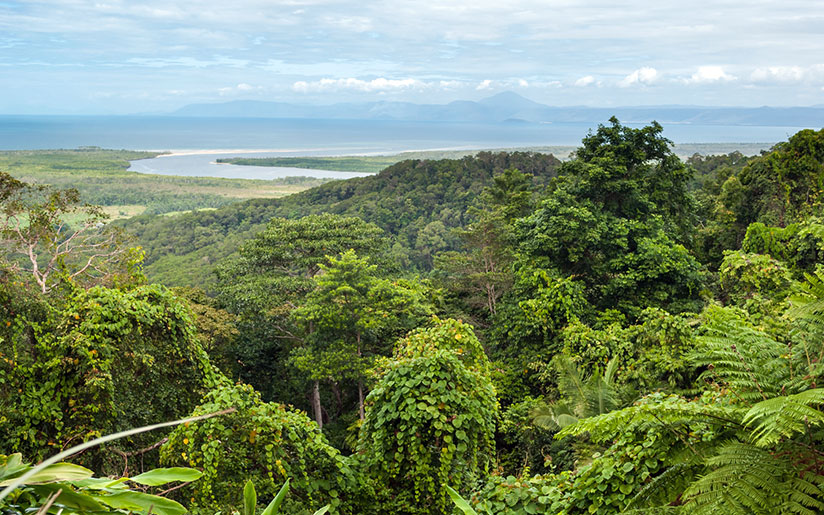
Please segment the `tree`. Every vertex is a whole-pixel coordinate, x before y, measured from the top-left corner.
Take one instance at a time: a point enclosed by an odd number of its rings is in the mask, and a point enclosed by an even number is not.
[[[235,352],[242,365],[242,377],[258,388],[266,398],[274,398],[277,390],[284,397],[286,388],[297,388],[296,378],[280,369],[294,349],[303,345],[305,336],[315,330],[311,325],[304,328],[297,326],[291,314],[315,285],[314,278],[328,262],[328,256],[334,256],[351,249],[364,255],[377,255],[386,248],[386,242],[381,229],[358,218],[326,214],[295,219],[273,218],[264,230],[243,246],[235,259],[223,265],[218,274],[220,298],[229,311],[239,315],[239,333]],[[313,380],[311,399],[315,420],[323,423],[319,380]]]
[[[394,502],[388,507],[392,513],[449,513],[449,502],[442,485],[449,485],[461,489],[487,471],[494,455],[494,427],[497,414],[497,404],[494,388],[489,377],[489,364],[483,349],[469,326],[454,320],[440,320],[436,318],[430,327],[415,331],[398,343],[392,361],[387,362],[375,387],[367,398],[366,418],[360,433],[359,449],[365,456],[366,472],[387,488]]]
[[[742,218],[746,224],[758,221],[783,227],[815,212],[819,209],[822,201],[822,185],[824,185],[824,129],[817,131],[808,129],[797,132],[786,142],[776,145],[773,151],[750,162],[740,173],[739,177],[743,190],[743,201],[740,205]]]
[[[31,276],[44,294],[52,290],[55,284],[62,280],[71,281],[91,276],[97,280],[110,275],[129,260],[129,253],[122,243],[122,234],[117,230],[104,224],[107,217],[99,207],[81,203],[78,191],[73,189],[55,190],[45,186],[31,185],[16,180],[0,171],[0,248],[4,248],[7,255],[3,258],[15,269],[22,270]],[[69,218],[77,219],[78,227],[73,227],[69,222]]]
[[[470,207],[467,211],[467,216],[474,220],[466,227],[455,232],[462,242],[463,252],[444,252],[436,257],[435,267],[446,274],[447,284],[472,309],[483,309],[487,319],[496,315],[498,301],[510,289],[514,279],[511,268],[515,258],[512,223],[516,218],[527,215],[533,207],[534,188],[531,175],[523,173],[515,169],[508,169],[493,178],[492,184],[484,189],[479,197],[479,205]]]
[[[588,297],[595,306],[601,309],[616,307],[626,312],[634,312],[643,307],[654,306],[677,310],[694,308],[701,282],[700,265],[678,241],[685,241],[692,221],[691,208],[693,201],[686,188],[691,173],[669,148],[670,142],[661,136],[662,127],[656,123],[642,129],[624,127],[613,117],[609,127],[602,126],[584,139],[573,160],[564,164],[547,197],[533,214],[518,221],[517,230],[521,253],[531,257],[544,257],[563,275],[579,279],[586,284]]]
[[[405,285],[376,277],[376,265],[370,265],[367,258],[359,258],[353,250],[348,250],[336,258],[329,257],[329,266],[321,265],[321,273],[316,280],[316,287],[291,315],[307,334],[305,347],[299,350],[293,361],[313,379],[351,379],[357,382],[359,419],[364,419],[364,380],[367,376],[366,372],[376,356],[387,355],[391,350],[391,342],[399,336],[416,327],[431,313],[431,308],[425,304],[420,291]]]
[[[0,412],[5,419],[0,437],[0,448],[22,451],[36,459],[73,441],[83,441],[101,434],[179,418],[189,413],[207,390],[226,380],[213,366],[195,336],[195,328],[188,309],[162,286],[152,285],[125,290],[97,287],[72,291],[64,305],[50,305],[50,318],[36,320],[26,319],[24,313],[16,320],[8,339],[0,339]],[[152,436],[147,434],[118,442],[117,457],[105,452],[86,454],[83,458],[109,470],[115,467],[120,471],[129,466],[128,456],[143,456],[132,451],[150,446]]]

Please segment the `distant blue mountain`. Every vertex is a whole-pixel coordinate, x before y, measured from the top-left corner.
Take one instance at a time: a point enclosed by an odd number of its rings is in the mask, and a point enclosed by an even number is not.
[[[654,120],[664,123],[677,123],[711,125],[748,125],[797,127],[801,126],[824,127],[824,106],[800,107],[764,107],[636,106],[605,108],[579,106],[573,107],[555,107],[537,103],[513,92],[503,92],[479,101],[456,101],[445,104],[418,104],[406,102],[392,102],[340,103],[328,105],[305,105],[277,102],[242,100],[220,103],[187,105],[170,114],[175,116],[198,117],[279,118],[398,120],[500,123],[602,123],[613,115],[625,123],[647,123]]]

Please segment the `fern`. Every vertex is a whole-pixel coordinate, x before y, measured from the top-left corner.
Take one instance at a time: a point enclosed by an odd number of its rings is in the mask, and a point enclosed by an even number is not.
[[[695,478],[697,471],[703,470],[703,464],[696,463],[696,459],[691,462],[676,463],[654,478],[637,493],[628,503],[624,512],[642,511],[645,513],[652,508],[664,506],[669,504],[676,500]]]
[[[768,514],[777,513],[796,513],[812,515],[824,511],[824,493],[821,489],[820,477],[810,474],[811,480],[799,475],[797,466],[790,458],[793,453],[777,453],[742,442],[729,442],[720,448],[718,454],[707,460],[707,466],[713,469],[690,486],[683,495],[688,501],[684,507],[690,513]]]
[[[689,358],[694,364],[708,368],[700,378],[719,383],[733,391],[736,396],[748,402],[755,402],[775,396],[781,392],[791,377],[789,363],[785,356],[787,346],[740,321],[726,321],[709,328],[709,334],[699,339],[699,345]]]
[[[761,402],[753,406],[744,416],[743,421],[747,426],[755,426],[751,434],[756,446],[765,447],[778,443],[781,438],[789,438],[796,434],[805,432],[814,427],[824,425],[824,412],[815,407],[824,405],[824,388],[805,391],[797,394],[772,398]]]

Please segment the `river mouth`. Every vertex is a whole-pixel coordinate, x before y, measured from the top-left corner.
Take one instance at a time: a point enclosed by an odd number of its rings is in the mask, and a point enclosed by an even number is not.
[[[329,150],[306,151],[302,150],[263,151],[195,150],[167,153],[154,158],[131,161],[130,171],[147,174],[240,179],[271,180],[299,176],[323,179],[345,179],[372,175],[366,172],[338,171],[290,167],[250,166],[215,162],[219,158],[238,157],[260,158],[269,157],[285,157],[315,155],[328,155]]]

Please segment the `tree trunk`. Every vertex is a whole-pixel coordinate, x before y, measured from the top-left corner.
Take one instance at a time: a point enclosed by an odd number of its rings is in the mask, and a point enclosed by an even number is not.
[[[320,429],[322,430],[323,426],[322,408],[321,404],[319,388],[319,381],[314,381],[313,387],[312,398],[312,403],[315,419]]]
[[[363,384],[362,380],[359,380],[358,384],[359,406],[359,416],[361,421],[364,421],[365,417],[364,403]]]
[[[359,412],[359,417],[362,422],[365,418],[364,402],[363,383],[362,379],[358,379],[358,390]],[[361,336],[360,332],[356,332],[357,348],[357,353],[359,358],[363,357],[362,356],[361,345]]]

